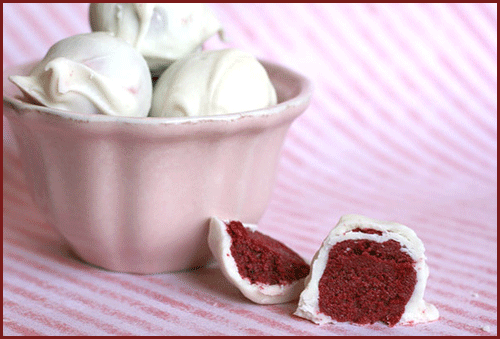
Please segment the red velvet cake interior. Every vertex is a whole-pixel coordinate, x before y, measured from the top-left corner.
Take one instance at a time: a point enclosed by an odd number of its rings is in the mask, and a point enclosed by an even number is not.
[[[231,253],[236,263],[241,276],[249,279],[251,283],[260,283],[270,285],[285,285],[305,277],[309,274],[310,267],[299,255],[282,243],[257,231],[252,232],[246,229],[240,221],[231,221],[227,223],[227,231],[232,240]]]
[[[372,324],[381,321],[393,327],[400,319],[405,310],[405,306],[411,297],[417,280],[416,272],[414,268],[415,261],[407,254],[401,251],[401,246],[397,241],[389,240],[381,243],[365,239],[359,240],[347,240],[337,243],[330,249],[325,270],[319,282],[319,308],[321,312],[340,322],[350,322],[360,324]],[[352,231],[381,235],[381,231],[366,229],[357,229]]]

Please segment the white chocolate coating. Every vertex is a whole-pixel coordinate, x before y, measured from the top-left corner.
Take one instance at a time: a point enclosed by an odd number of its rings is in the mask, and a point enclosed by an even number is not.
[[[150,72],[144,58],[126,42],[107,33],[100,32],[76,35],[62,40],[53,45],[42,60],[35,67],[28,76],[12,76],[8,78],[21,89],[25,94],[44,106],[86,114],[104,114],[116,116],[139,117],[146,117],[151,106],[152,96],[152,84]]]
[[[429,273],[428,267],[425,261],[424,248],[423,244],[414,231],[403,225],[396,223],[377,220],[358,215],[351,214],[342,216],[335,228],[332,229],[313,258],[310,274],[306,279],[306,287],[300,296],[298,308],[294,314],[319,324],[336,323],[336,321],[329,316],[320,312],[318,303],[319,295],[318,285],[326,266],[330,249],[340,241],[366,239],[378,242],[385,242],[392,239],[400,243],[403,251],[409,255],[415,262],[415,268],[417,276],[417,281],[412,295],[406,306],[398,325],[409,325],[437,320],[440,314],[435,306],[427,303],[423,299],[426,284]],[[373,229],[381,231],[382,235],[352,232],[355,228],[368,229]]]
[[[224,276],[235,286],[240,290],[245,297],[254,302],[260,304],[275,304],[288,302],[297,299],[304,286],[304,278],[287,285],[275,285],[253,284],[247,279],[242,278],[238,271],[237,265],[231,254],[230,248],[232,243],[231,237],[226,230],[227,226],[225,222],[216,217],[212,217],[210,221],[208,243],[211,251],[219,265]],[[253,232],[257,229],[257,226],[252,224],[243,224],[244,227]]]
[[[255,57],[246,52],[234,48],[228,49],[205,51],[199,54],[189,56],[177,61],[167,68],[155,84],[153,95],[153,102],[150,116],[162,117],[169,116],[197,116],[218,115],[243,112],[267,107],[277,104],[276,92],[265,69]]]
[[[206,4],[198,3],[92,3],[89,8],[89,18],[92,31],[104,31],[113,32],[117,37],[121,37],[132,45],[144,56],[153,74],[157,74],[174,61],[198,50],[205,41],[218,32],[222,36],[222,25]]]

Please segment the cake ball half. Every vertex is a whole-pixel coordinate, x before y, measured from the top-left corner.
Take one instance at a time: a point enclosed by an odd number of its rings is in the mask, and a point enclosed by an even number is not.
[[[300,297],[296,315],[320,324],[342,322],[348,322],[358,324],[372,324],[376,322],[382,322],[390,326],[401,325],[411,325],[436,320],[439,316],[438,309],[422,300],[429,272],[424,253],[424,245],[413,230],[401,224],[376,220],[358,215],[344,215],[323,242],[321,247],[314,256],[310,273],[306,280],[306,286]]]
[[[264,67],[253,55],[235,48],[205,51],[199,54],[191,55],[177,61],[167,68],[157,81],[154,87],[152,108],[149,116],[160,117],[174,117],[218,115],[243,112],[268,107],[277,103],[277,97],[275,89]]]
[[[12,76],[8,78],[29,97],[38,103],[48,107],[86,114],[103,114],[116,116],[139,117],[146,117],[150,110],[152,98],[152,81],[147,64],[143,57],[125,41],[103,32],[76,35],[62,40],[53,45],[42,60],[34,68],[28,76]]]
[[[211,251],[217,261],[222,272],[227,279],[240,290],[245,297],[258,304],[272,304],[283,303],[297,299],[304,286],[304,280],[309,272],[310,266],[298,254],[282,243],[258,231],[255,224],[244,224],[238,221],[226,221],[213,217],[210,222],[208,243]]]

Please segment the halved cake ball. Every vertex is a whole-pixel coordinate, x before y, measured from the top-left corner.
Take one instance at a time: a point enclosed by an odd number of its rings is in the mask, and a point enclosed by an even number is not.
[[[429,272],[424,253],[425,249],[422,242],[413,230],[401,224],[376,220],[358,215],[344,215],[322,244],[313,259],[310,275],[306,278],[306,287],[300,296],[299,304],[295,314],[319,324],[342,322],[348,322],[358,324],[372,324],[376,322],[382,322],[390,326],[398,325],[409,325],[436,320],[439,316],[438,309],[422,300]]]
[[[284,303],[296,299],[304,287],[304,280],[309,272],[309,265],[295,252],[282,243],[256,230],[256,225],[250,224],[243,224],[238,221],[226,221],[213,217],[210,222],[209,237],[208,241],[210,249],[226,278],[234,285],[249,299],[256,303],[263,304],[269,304]]]
[[[28,76],[12,76],[8,78],[29,97],[44,106],[86,114],[103,114],[116,116],[139,117],[146,117],[150,110],[152,98],[152,83],[150,73],[146,62],[142,56],[125,41],[103,32],[75,35],[59,41],[51,47],[45,56],[34,68]]]

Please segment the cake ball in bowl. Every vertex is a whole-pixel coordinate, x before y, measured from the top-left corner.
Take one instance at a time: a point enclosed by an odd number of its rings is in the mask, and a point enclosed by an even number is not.
[[[145,59],[123,39],[117,38],[108,33],[102,32],[75,35],[62,40],[53,45],[42,60],[34,67],[27,76],[13,75],[8,78],[30,99],[43,106],[86,114],[102,114],[114,116],[141,117],[147,116],[151,105],[152,95],[152,83],[149,70]]]
[[[276,92],[263,65],[252,55],[247,52],[234,48],[217,50],[210,50],[197,54],[190,55],[173,63],[161,76],[156,83],[153,92],[153,101],[150,116],[157,117],[180,117],[220,115],[257,110],[277,104],[277,97]]]
[[[92,31],[105,31],[112,32],[115,36],[123,38],[137,49],[146,59],[153,75],[157,75],[174,61],[183,57],[188,54],[201,50],[201,45],[209,38],[217,33],[222,37],[222,25],[206,4],[200,3],[92,3],[89,8],[89,18]]]

